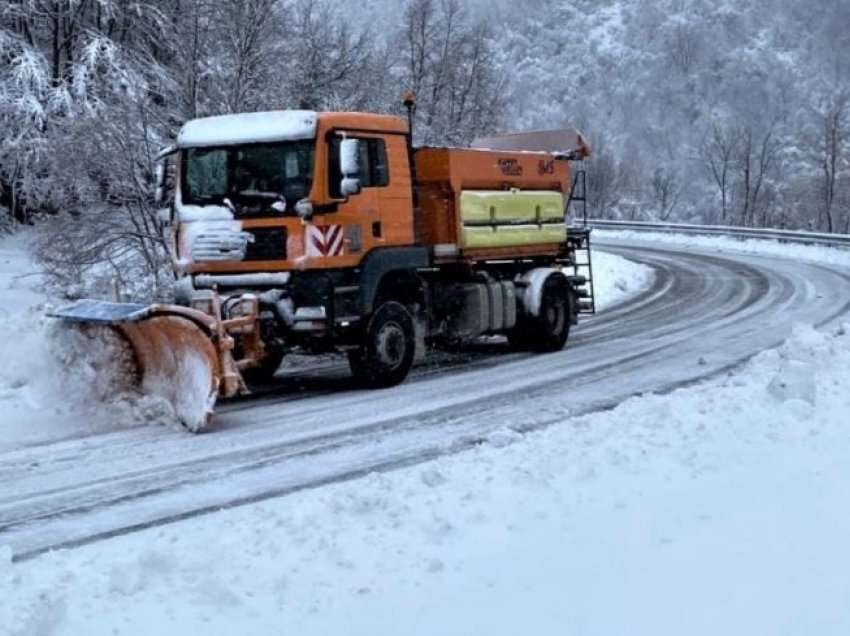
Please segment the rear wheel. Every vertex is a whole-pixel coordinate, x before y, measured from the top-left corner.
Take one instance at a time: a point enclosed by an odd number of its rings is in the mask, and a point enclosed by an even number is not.
[[[542,293],[538,316],[526,315],[519,321],[517,326],[508,336],[511,346],[522,349],[529,349],[540,352],[554,352],[563,349],[568,339],[572,317],[572,294],[566,281],[562,276],[552,275],[545,281]]]
[[[361,383],[370,388],[383,388],[400,384],[407,376],[413,363],[415,352],[415,335],[413,318],[408,310],[401,303],[390,301],[382,304],[373,314],[368,324],[361,347],[357,350],[349,352],[349,363],[354,377]]]
[[[542,352],[552,352],[561,350],[565,345],[569,335],[571,315],[570,292],[566,283],[561,283],[560,277],[553,277],[548,278],[543,290],[539,315],[534,318],[534,327],[531,333],[533,349]]]

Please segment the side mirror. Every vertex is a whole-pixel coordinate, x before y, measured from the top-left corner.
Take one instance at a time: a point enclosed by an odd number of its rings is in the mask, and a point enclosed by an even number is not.
[[[359,140],[350,138],[343,138],[340,143],[340,171],[342,178],[340,189],[341,193],[344,197],[359,194],[361,190],[361,183],[359,178],[360,172],[360,168],[359,161],[360,157]]]
[[[359,140],[351,138],[343,138],[340,144],[340,170],[344,177],[356,177],[360,174],[359,157]]]
[[[340,190],[343,196],[347,197],[361,193],[361,183],[359,179],[355,178],[343,178],[341,184]]]

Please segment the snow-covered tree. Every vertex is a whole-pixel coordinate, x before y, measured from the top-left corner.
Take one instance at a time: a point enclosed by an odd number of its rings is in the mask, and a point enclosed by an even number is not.
[[[815,11],[805,0],[429,0],[367,0],[361,3],[329,0],[0,0],[0,215],[24,222],[45,215],[71,225],[65,233],[79,246],[48,261],[64,281],[78,275],[77,265],[121,274],[131,259],[150,280],[161,279],[158,231],[152,209],[151,157],[189,118],[227,112],[281,108],[352,109],[402,114],[401,97],[408,88],[416,92],[415,135],[419,143],[463,145],[480,134],[573,126],[583,129],[596,151],[586,165],[592,214],[616,217],[775,225],[850,232],[850,2],[822,0]]]

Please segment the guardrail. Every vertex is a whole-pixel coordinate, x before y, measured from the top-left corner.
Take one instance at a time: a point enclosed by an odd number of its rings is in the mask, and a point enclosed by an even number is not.
[[[619,221],[596,219],[588,219],[587,224],[593,228],[615,230],[627,230],[651,232],[676,233],[694,235],[714,235],[727,236],[735,238],[754,238],[766,240],[775,240],[781,242],[850,248],[850,235],[809,232],[766,228],[750,228],[730,226],[720,226],[624,221]]]

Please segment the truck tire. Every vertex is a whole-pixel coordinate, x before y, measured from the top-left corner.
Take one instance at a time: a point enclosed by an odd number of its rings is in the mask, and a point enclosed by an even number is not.
[[[541,352],[554,352],[563,349],[568,339],[571,321],[571,300],[568,286],[561,284],[557,277],[550,277],[544,286],[541,302],[539,316],[534,318],[534,328],[530,331],[532,349]]]
[[[368,388],[384,388],[397,385],[405,380],[413,364],[416,346],[414,324],[412,316],[405,306],[395,301],[388,301],[380,305],[369,320],[361,347],[348,354],[351,371],[357,381]]]
[[[554,352],[562,350],[568,340],[572,316],[572,293],[566,280],[559,276],[550,276],[544,284],[542,292],[538,316],[525,315],[519,320],[516,328],[508,334],[510,344],[515,348],[528,349],[539,352]]]

